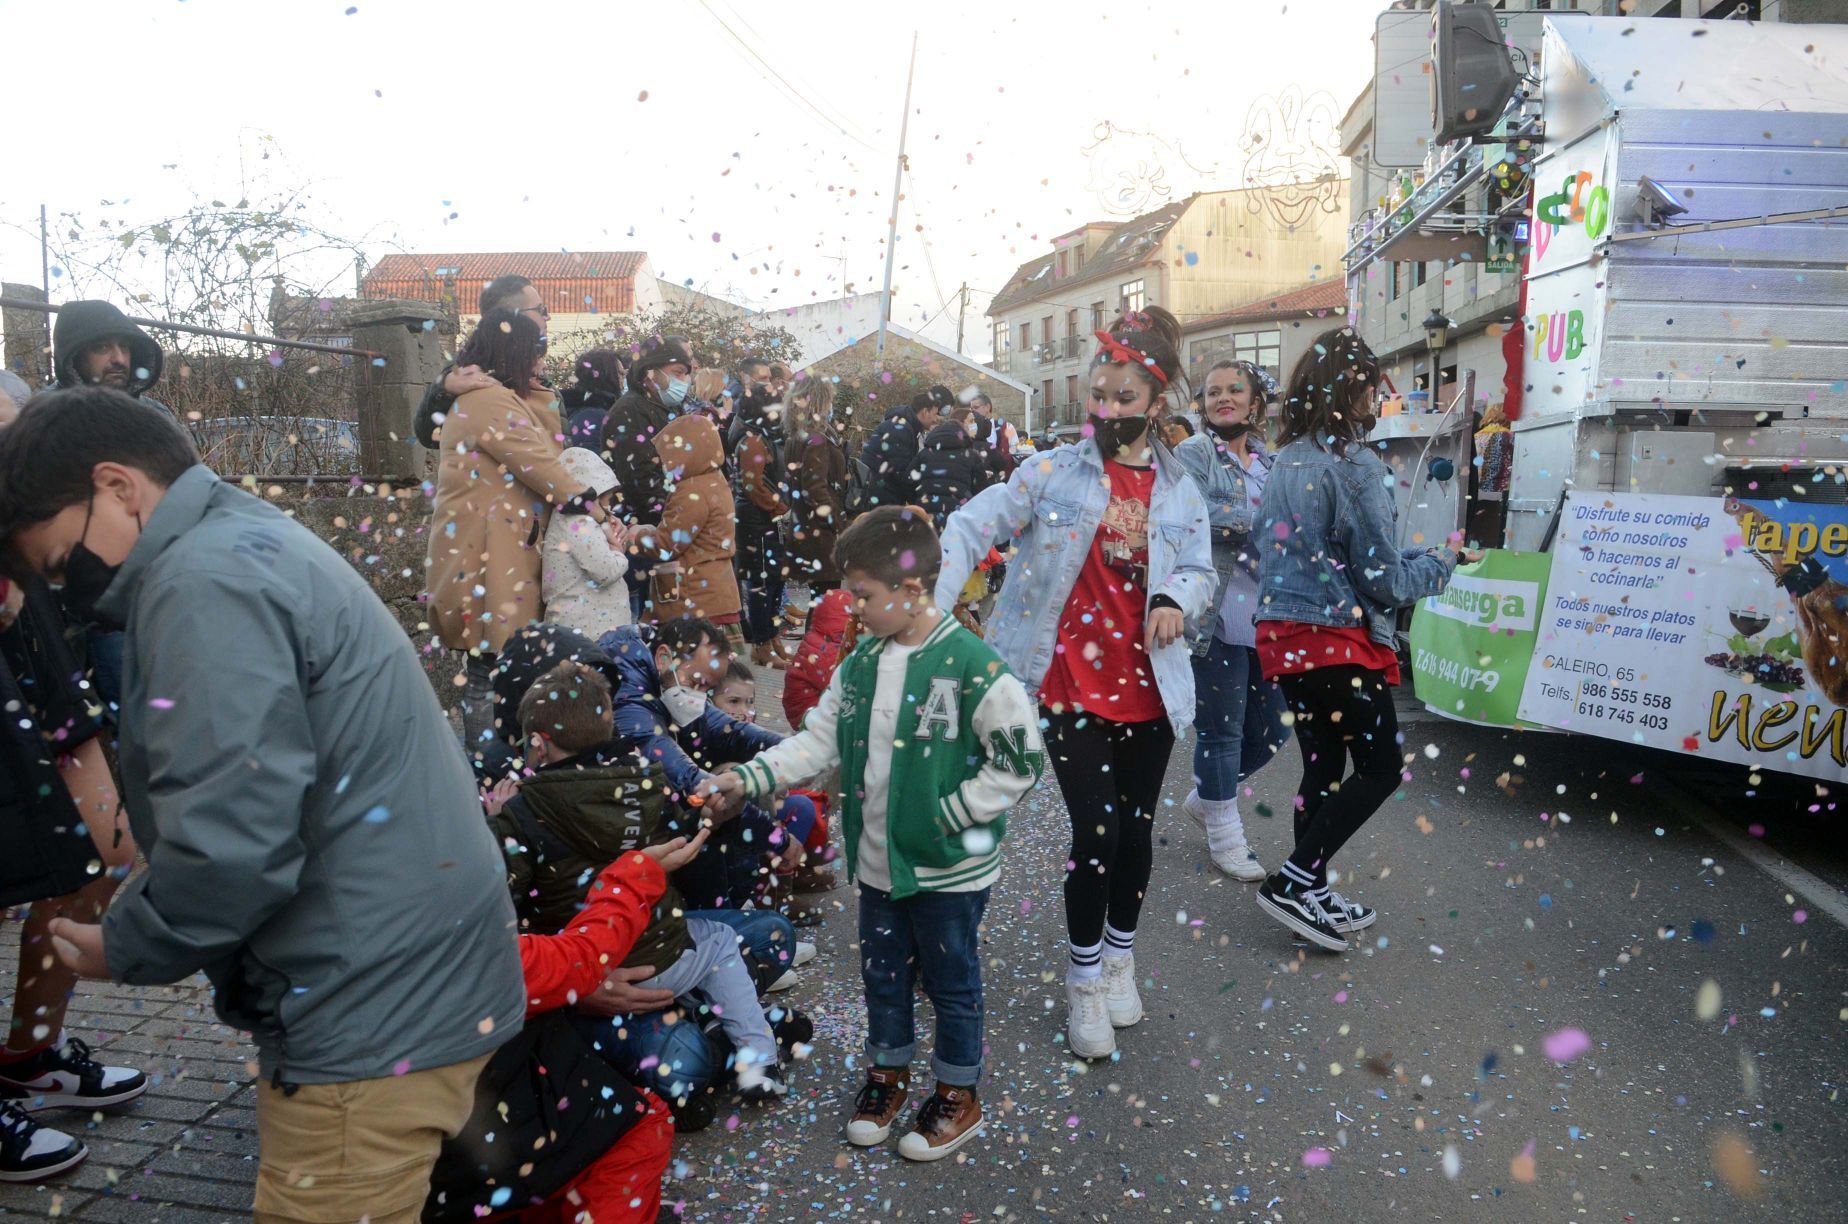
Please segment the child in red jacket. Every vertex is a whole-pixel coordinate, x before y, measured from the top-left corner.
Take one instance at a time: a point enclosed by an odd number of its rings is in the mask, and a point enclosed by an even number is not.
[[[783,701],[785,715],[791,728],[799,732],[803,720],[818,702],[830,681],[840,658],[851,646],[854,597],[844,589],[836,589],[827,593],[811,610],[806,633],[785,675]]]
[[[684,838],[623,855],[605,867],[589,891],[585,907],[565,930],[550,936],[520,935],[519,948],[527,995],[526,1018],[575,1004],[601,987],[608,969],[621,963],[649,922],[667,884],[667,875],[697,854],[710,831],[703,829],[690,841]],[[660,1211],[662,1178],[670,1159],[674,1125],[667,1105],[645,1089],[636,1086],[649,1111],[608,1149],[542,1204],[488,1215],[488,1221],[538,1224],[653,1224]]]

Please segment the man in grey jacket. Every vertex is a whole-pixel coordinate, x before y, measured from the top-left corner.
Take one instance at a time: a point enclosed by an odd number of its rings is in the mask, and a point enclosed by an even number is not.
[[[258,1220],[415,1221],[440,1144],[466,1122],[479,1066],[521,1026],[524,996],[511,902],[470,773],[405,633],[352,567],[305,528],[205,469],[179,426],[112,388],[82,387],[40,395],[0,437],[0,539],[9,560],[63,584],[65,599],[128,632],[119,761],[131,829],[150,861],[94,927],[62,922],[54,931],[61,956],[82,974],[136,984],[172,983],[204,969],[223,1020],[251,1031],[260,1050]]]

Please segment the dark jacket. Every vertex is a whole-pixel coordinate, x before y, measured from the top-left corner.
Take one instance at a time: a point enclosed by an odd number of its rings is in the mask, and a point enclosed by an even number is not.
[[[708,772],[694,756],[711,765],[746,761],[783,738],[770,731],[731,719],[708,701],[696,723],[682,728],[672,723],[661,696],[661,680],[654,661],[655,632],[648,626],[628,626],[604,635],[597,642],[622,677],[615,696],[615,728],[618,741],[665,769],[669,786],[680,795],[694,794]],[[734,864],[754,860],[770,847],[777,823],[772,814],[749,805],[736,818],[721,825],[695,860],[675,873],[675,883],[693,910],[734,907],[751,892],[751,871],[733,871]]]
[[[670,424],[674,415],[632,380],[631,389],[613,404],[606,415],[601,438],[601,453],[618,478],[624,503],[623,517],[634,523],[659,524],[667,496],[664,468],[654,442],[655,435]]]
[[[861,459],[870,473],[869,501],[873,505],[914,504],[918,496],[916,469],[920,449],[919,428],[914,411],[908,405],[889,412],[869,437],[861,453]]]
[[[102,730],[93,695],[83,688],[83,634],[68,632],[56,595],[39,579],[26,584],[25,602],[15,623],[0,632],[0,708],[8,712],[0,729],[0,892],[0,907],[70,894],[96,878],[91,869],[96,850],[56,766],[56,758],[95,738]]]
[[[54,362],[57,386],[72,387],[82,385],[82,378],[76,367],[76,358],[86,347],[97,341],[117,337],[127,339],[133,367],[126,392],[170,413],[171,409],[146,393],[160,380],[164,364],[164,354],[156,342],[117,307],[107,301],[85,300],[68,303],[58,312],[53,335]]]
[[[627,763],[608,764],[590,755],[545,766],[523,781],[518,795],[490,822],[502,844],[509,871],[509,887],[524,924],[532,934],[552,934],[566,927],[584,905],[587,889],[600,871],[622,853],[671,840],[682,832],[669,821],[669,803],[660,783],[660,770],[645,765],[633,751]],[[671,885],[653,911],[652,920],[621,964],[627,968],[646,964],[659,974],[692,948],[680,895]]]
[[[609,409],[618,399],[614,393],[574,384],[559,394],[566,420],[567,447],[584,447],[594,451],[600,450],[602,433]]]
[[[727,431],[731,440],[729,452],[733,459],[731,476],[740,542],[749,541],[754,545],[776,528],[776,522],[788,509],[783,496],[783,442],[781,429],[766,415],[763,404],[747,400],[740,404]]]
[[[963,424],[947,419],[930,431],[918,456],[918,503],[930,512],[940,532],[947,518],[972,497],[994,481],[990,452]]]
[[[282,1082],[335,1083],[390,1076],[395,1066],[440,1067],[485,1055],[518,1031],[524,1008],[522,980],[500,854],[482,819],[476,787],[413,646],[376,593],[346,559],[282,512],[195,465],[168,487],[97,608],[104,619],[126,625],[125,690],[120,714],[119,767],[130,827],[150,866],[124,886],[103,918],[109,976],[130,985],[169,984],[205,970],[224,1022],[253,1032],[263,1074]]]
[[[843,579],[834,555],[838,533],[846,528],[849,478],[847,456],[839,441],[826,431],[788,440],[784,455],[786,485],[797,528],[792,548],[799,565],[792,571],[801,578],[827,585],[836,585]]]

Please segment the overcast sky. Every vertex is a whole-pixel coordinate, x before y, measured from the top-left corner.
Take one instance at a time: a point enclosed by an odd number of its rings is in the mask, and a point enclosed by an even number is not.
[[[1294,85],[1345,110],[1371,74],[1371,27],[1385,0],[1192,0],[1158,5],[938,0],[915,6],[788,0],[520,0],[519,4],[469,0],[0,0],[8,107],[6,170],[0,177],[0,270],[8,280],[38,281],[37,205],[143,222],[180,209],[194,196],[235,198],[242,176],[262,175],[275,187],[310,185],[321,225],[384,251],[646,249],[659,274],[759,308],[879,289],[910,30],[920,32],[893,319],[953,344],[958,285],[972,285],[968,351],[988,352],[984,308],[1015,266],[1077,223],[1109,215],[1089,146],[1100,123],[1160,136],[1169,146],[1152,150],[1174,192],[1242,185],[1239,140],[1253,105]],[[1119,137],[1117,161],[1141,143]]]

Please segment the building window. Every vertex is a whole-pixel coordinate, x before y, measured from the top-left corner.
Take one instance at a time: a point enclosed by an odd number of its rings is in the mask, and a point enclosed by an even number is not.
[[[1106,305],[1102,301],[1093,303],[1091,308],[1092,318],[1092,331],[1103,330],[1106,326]]]
[[[1262,368],[1274,376],[1278,374],[1281,363],[1281,330],[1273,329],[1238,333],[1233,338],[1233,357],[1237,360],[1247,361]]]
[[[1076,307],[1068,310],[1066,322],[1067,337],[1077,338],[1081,333],[1080,328],[1080,312]]]
[[[1065,401],[1068,413],[1075,413],[1080,399],[1079,382],[1079,377],[1075,374],[1066,376],[1066,388]]]
[[[1021,322],[1019,326],[1019,351],[1023,353],[1030,353],[1032,349],[1031,334],[1031,322]]]
[[[1003,321],[997,321],[993,326],[993,332],[994,354],[998,358],[1009,351],[1009,343],[1011,332],[1009,325]]]
[[[1049,379],[1042,383],[1042,404],[1049,420],[1052,416],[1054,407],[1053,394],[1054,382]]]
[[[1429,273],[1429,264],[1425,262],[1419,262],[1411,265],[1410,288],[1416,288],[1423,285],[1427,282]]]
[[[1120,297],[1121,309],[1126,312],[1144,310],[1146,303],[1145,283],[1142,279],[1122,284],[1120,288]]]

